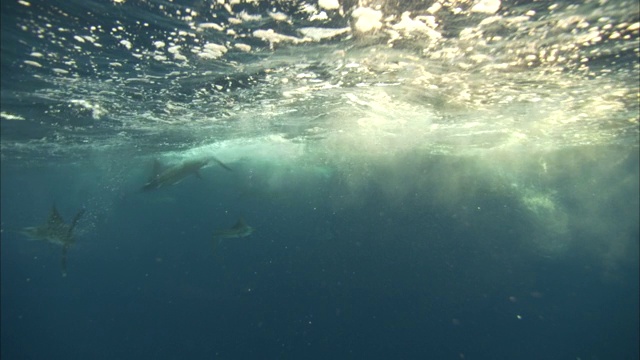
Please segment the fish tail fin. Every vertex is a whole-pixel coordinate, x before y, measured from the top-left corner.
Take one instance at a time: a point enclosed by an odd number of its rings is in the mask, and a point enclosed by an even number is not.
[[[78,221],[82,216],[85,212],[87,210],[83,208],[83,209],[80,210],[73,219],[71,223],[68,231],[68,235],[70,236],[75,226]]]

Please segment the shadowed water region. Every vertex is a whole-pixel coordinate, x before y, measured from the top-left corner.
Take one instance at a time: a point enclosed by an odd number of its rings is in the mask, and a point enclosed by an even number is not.
[[[533,2],[503,1],[208,1],[102,1],[74,2],[21,0],[2,3],[1,216],[1,358],[11,359],[638,359],[639,260],[638,41],[640,26],[636,1]]]

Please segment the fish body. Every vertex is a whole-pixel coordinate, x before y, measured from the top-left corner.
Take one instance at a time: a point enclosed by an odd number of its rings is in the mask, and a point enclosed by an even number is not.
[[[248,236],[252,234],[254,230],[251,226],[247,225],[244,219],[241,217],[233,227],[216,231],[213,234],[213,246],[214,252],[224,239],[242,238]]]
[[[254,229],[250,226],[248,226],[243,218],[240,218],[235,225],[230,228],[221,230],[215,231],[213,235],[213,239],[222,239],[239,238],[246,237],[252,234]]]
[[[209,159],[204,159],[188,160],[176,165],[167,167],[163,169],[160,163],[156,160],[154,163],[154,168],[153,173],[147,183],[142,186],[141,191],[149,191],[176,184],[188,177],[194,175],[200,178],[199,170],[208,164],[212,160],[219,164],[222,167],[230,171],[230,168],[219,160],[213,157]]]
[[[58,211],[55,205],[53,205],[46,222],[39,226],[26,227],[17,231],[31,240],[42,240],[62,247],[62,270],[63,276],[66,276],[66,265],[68,248],[74,244],[75,240],[73,236],[73,231],[78,221],[85,212],[85,209],[81,209],[72,220],[70,224],[65,223]]]

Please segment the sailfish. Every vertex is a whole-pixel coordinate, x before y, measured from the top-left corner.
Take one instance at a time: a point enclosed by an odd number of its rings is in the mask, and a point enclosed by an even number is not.
[[[246,237],[252,234],[254,230],[251,226],[247,225],[244,219],[241,216],[233,227],[226,229],[218,230],[213,233],[213,240],[214,252],[223,240],[223,239],[238,238]]]
[[[160,163],[156,160],[154,163],[153,173],[147,183],[142,186],[141,191],[148,191],[176,184],[180,182],[192,174],[200,178],[199,170],[208,164],[212,160],[219,164],[222,167],[231,172],[231,168],[213,156],[209,159],[198,159],[185,161],[180,164],[168,167],[163,169]]]
[[[61,264],[63,277],[67,275],[67,254],[69,247],[75,243],[73,235],[73,230],[81,216],[85,213],[85,209],[82,209],[75,215],[70,224],[66,224],[54,204],[46,222],[39,226],[28,227],[22,228],[19,232],[27,237],[31,240],[43,240],[56,245],[62,246],[62,253]]]

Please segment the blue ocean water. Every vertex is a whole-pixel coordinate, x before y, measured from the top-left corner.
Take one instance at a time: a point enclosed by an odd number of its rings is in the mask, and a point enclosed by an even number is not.
[[[297,1],[286,2],[216,1],[22,1],[2,2],[1,314],[0,357],[12,359],[639,359],[640,160],[638,150],[638,6],[637,2],[532,3],[484,1],[471,2]],[[43,239],[32,241],[20,229],[45,224],[54,205],[67,224],[83,208],[67,253],[66,277],[61,270],[62,246]],[[140,191],[153,176],[154,160],[167,169],[214,156],[232,170],[211,161],[196,173],[185,173],[156,190]],[[233,226],[241,217],[254,229],[250,236],[216,240],[213,233]]]

